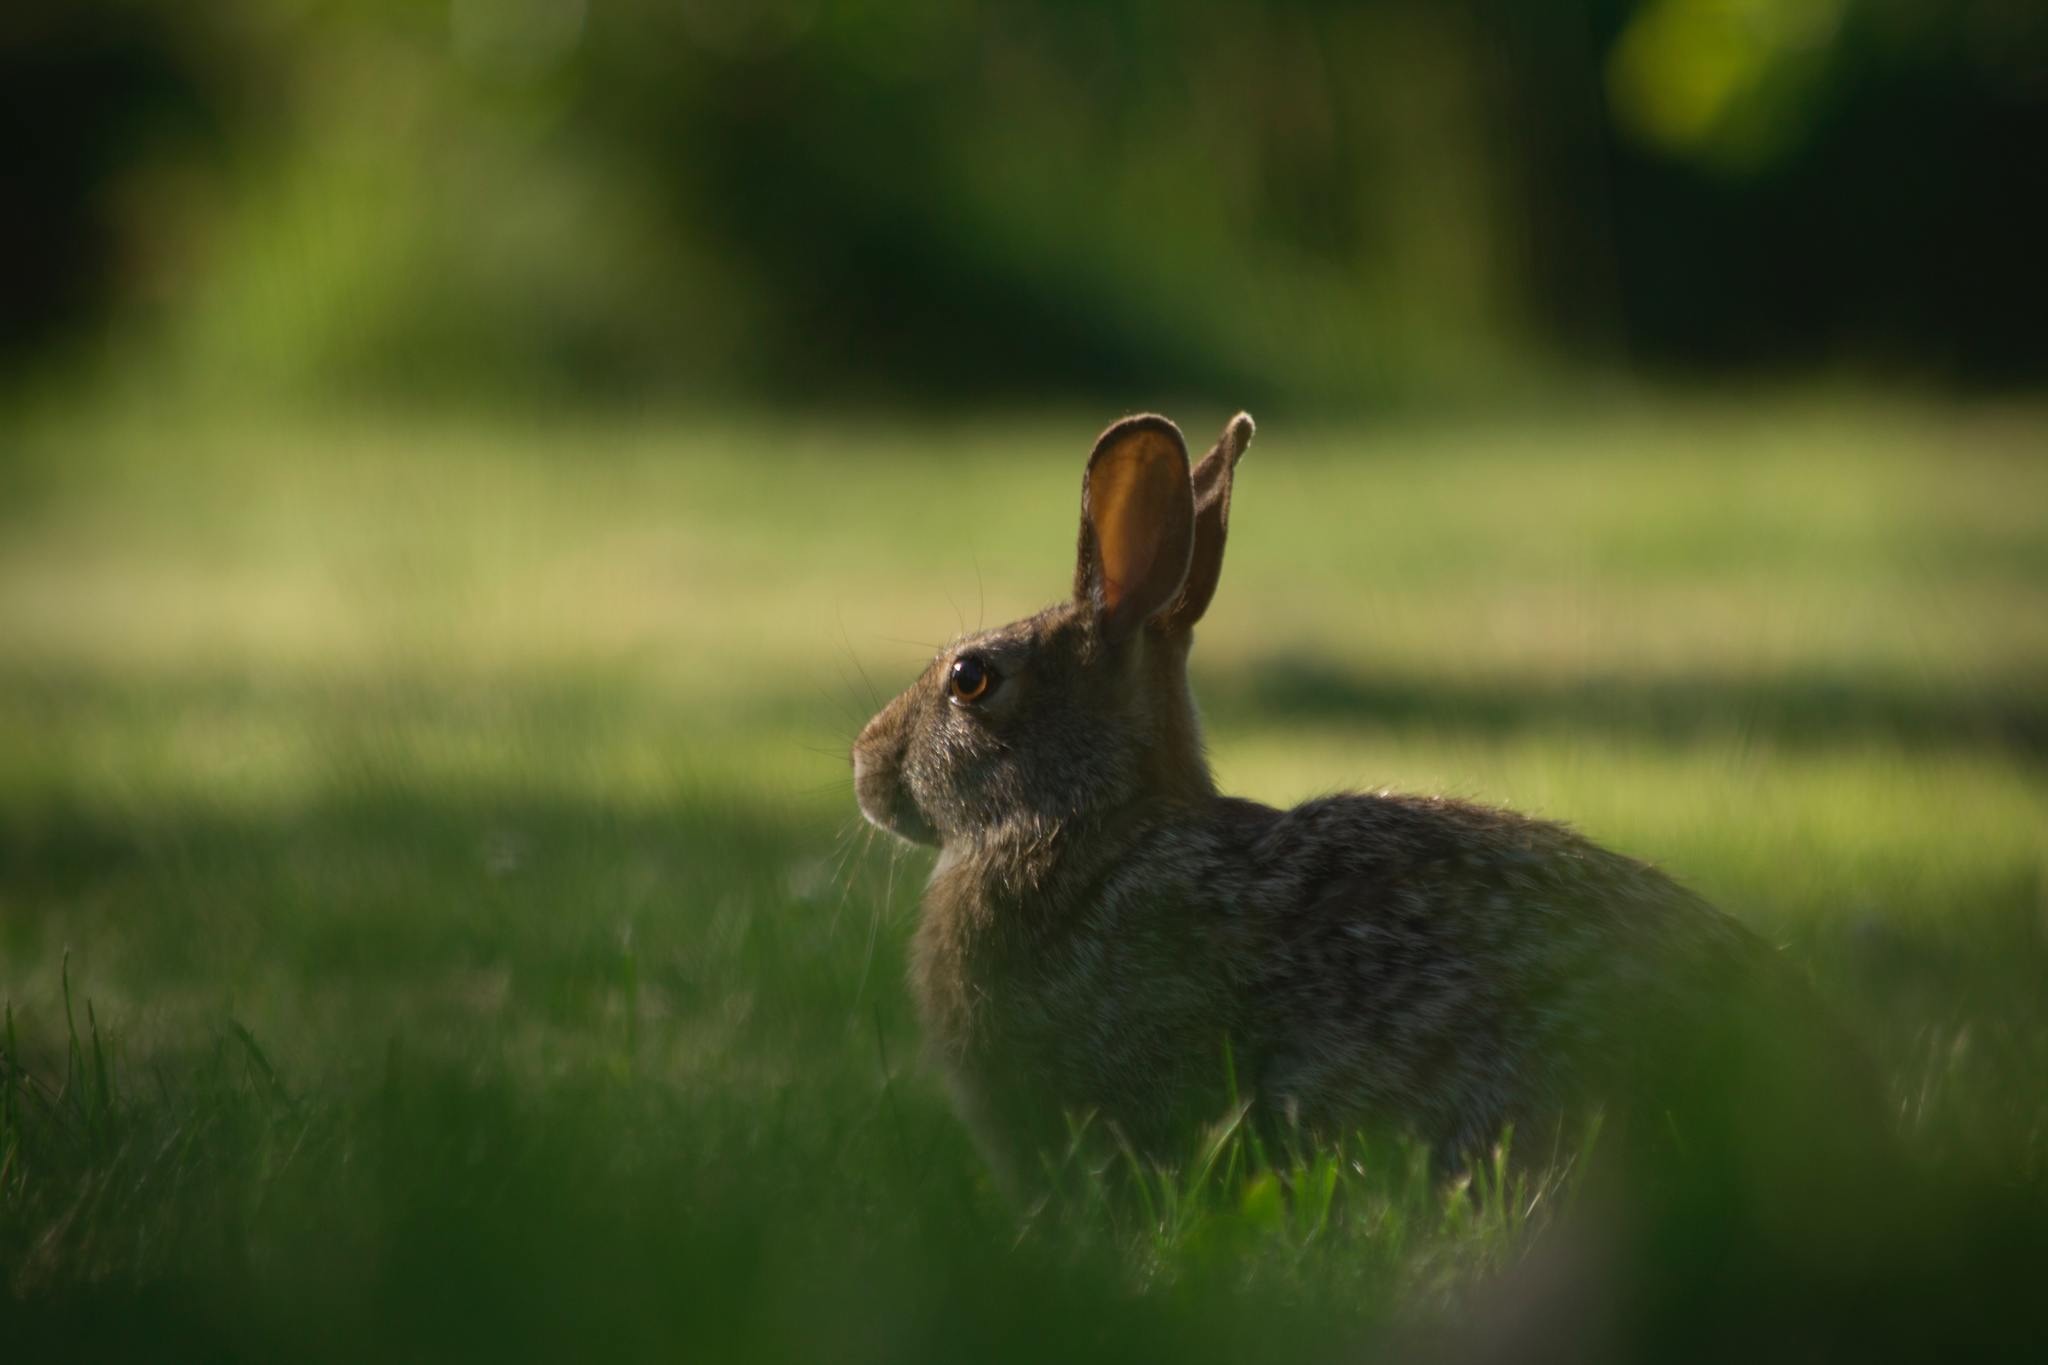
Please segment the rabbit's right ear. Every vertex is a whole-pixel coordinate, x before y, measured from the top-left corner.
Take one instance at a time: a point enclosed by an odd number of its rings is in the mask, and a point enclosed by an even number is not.
[[[1115,423],[1097,440],[1084,476],[1081,523],[1074,590],[1076,600],[1092,610],[1109,640],[1124,640],[1176,600],[1187,576],[1194,539],[1194,505],[1185,443],[1177,427],[1163,416],[1141,415]]]
[[[1192,483],[1194,502],[1194,541],[1190,566],[1178,598],[1160,622],[1164,630],[1181,632],[1189,631],[1206,611],[1220,580],[1235,466],[1255,434],[1255,425],[1249,413],[1240,412],[1229,422],[1211,450],[1194,469]]]

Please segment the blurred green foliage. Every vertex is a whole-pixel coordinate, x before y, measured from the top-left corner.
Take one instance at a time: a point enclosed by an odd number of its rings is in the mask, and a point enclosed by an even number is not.
[[[2034,380],[2048,360],[2038,243],[2048,232],[2048,17],[2028,0],[1294,0],[1280,4],[871,0],[406,0],[29,0],[0,17],[0,124],[15,163],[0,253],[10,295],[0,339],[15,368],[47,373],[81,358],[235,392],[968,401],[1085,391],[1127,406],[1183,393],[1354,405],[1429,391],[1488,394],[1561,362],[1764,373],[1850,364],[1972,380]]]

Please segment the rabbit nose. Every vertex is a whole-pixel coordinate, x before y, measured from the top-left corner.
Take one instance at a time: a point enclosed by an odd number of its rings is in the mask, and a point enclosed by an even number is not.
[[[862,814],[874,826],[912,842],[933,842],[928,824],[918,812],[903,787],[899,767],[894,763],[881,760],[857,748],[853,757],[855,795]]]
[[[898,780],[896,765],[876,753],[872,733],[874,728],[872,724],[862,734],[851,752],[855,794],[864,815],[873,822],[886,828],[890,825],[889,815],[895,805]]]
[[[857,737],[852,747],[851,756],[857,788],[865,782],[864,773],[870,773],[889,762],[886,753],[891,736],[883,727],[886,712],[871,719]]]
[[[903,764],[908,737],[892,713],[893,707],[871,721],[854,744],[851,755],[856,799],[865,818],[878,827],[911,842],[937,844],[937,832],[917,805],[906,785]]]

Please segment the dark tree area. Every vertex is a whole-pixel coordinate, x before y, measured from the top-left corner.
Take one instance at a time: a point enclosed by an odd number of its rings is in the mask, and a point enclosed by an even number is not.
[[[5,147],[6,210],[0,213],[0,269],[5,269],[4,307],[0,307],[0,356],[13,355],[64,330],[102,318],[125,303],[122,250],[106,199],[111,183],[163,154],[168,143],[196,141],[223,152],[228,131],[209,124],[204,111],[205,84],[168,21],[132,7],[83,4],[75,6],[26,6],[0,18],[0,145]]]
[[[554,383],[574,391],[959,396],[1201,389],[1351,403],[1560,356],[1676,374],[1752,376],[1851,365],[1969,384],[2027,384],[2048,370],[2048,269],[2048,14],[2022,0],[1757,0],[1600,0],[1335,3],[884,6],[792,0],[739,8],[661,3],[225,6],[82,0],[14,8],[0,22],[0,126],[10,146],[0,347],[15,366],[106,326],[177,342],[181,317],[213,310],[205,334],[231,363],[247,309],[308,282],[305,371],[376,389],[436,376],[458,390]]]

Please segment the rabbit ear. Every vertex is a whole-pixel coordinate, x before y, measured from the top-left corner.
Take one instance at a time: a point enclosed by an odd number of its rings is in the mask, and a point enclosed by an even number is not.
[[[1084,480],[1075,590],[1076,600],[1092,608],[1111,640],[1122,640],[1176,599],[1186,578],[1194,536],[1193,500],[1185,443],[1178,428],[1164,417],[1145,415],[1124,419],[1103,432],[1091,454]]]
[[[1188,631],[1204,614],[1219,583],[1225,544],[1234,469],[1255,434],[1255,425],[1249,413],[1241,412],[1229,421],[1213,447],[1196,467],[1191,478],[1194,501],[1194,541],[1189,569],[1177,600],[1162,619],[1162,626],[1169,631]]]

